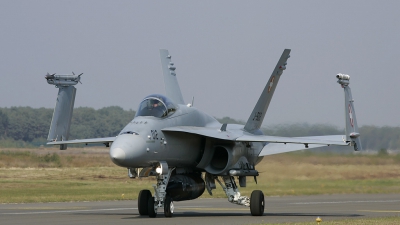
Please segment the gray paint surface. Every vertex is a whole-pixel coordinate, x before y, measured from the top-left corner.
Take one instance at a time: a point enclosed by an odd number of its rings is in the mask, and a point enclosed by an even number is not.
[[[160,55],[162,70],[164,77],[165,91],[167,96],[169,96],[172,100],[178,104],[184,104],[183,95],[182,97],[181,91],[179,87],[178,81],[176,76],[177,76],[175,71],[176,67],[172,61],[172,56],[170,55],[169,54],[168,50],[162,49],[160,51]]]
[[[76,88],[72,86],[68,86],[66,87],[59,87],[58,96],[57,95],[56,105],[54,109],[53,116],[47,140],[50,141],[63,141],[68,140],[70,127],[76,94]]]
[[[64,146],[71,143],[103,143],[110,147],[110,157],[115,164],[128,168],[135,168],[156,167],[161,162],[167,162],[169,167],[183,168],[191,171],[194,169],[216,175],[227,175],[230,170],[255,170],[254,166],[259,162],[261,156],[317,147],[321,145],[335,145],[346,146],[350,144],[336,135],[328,136],[300,137],[296,138],[269,136],[263,135],[259,129],[266,113],[279,79],[286,67],[286,62],[289,57],[290,49],[285,49],[274,69],[245,126],[236,125],[230,126],[220,124],[215,118],[189,105],[183,105],[173,101],[182,102],[182,96],[175,72],[175,67],[171,61],[171,56],[167,50],[160,50],[160,54],[166,91],[170,95],[164,96],[157,94],[147,96],[141,104],[135,117],[130,123],[125,126],[117,137],[50,142],[47,144]],[[344,82],[338,74],[338,81],[344,87],[346,107],[352,92],[348,86],[350,78],[347,74]],[[64,117],[56,118],[59,114],[55,113],[53,123],[68,123]],[[57,99],[56,112],[57,106],[66,104],[71,105],[68,99]],[[298,144],[303,147],[285,147],[287,145]],[[274,142],[273,148],[263,147]],[[354,123],[357,124],[354,111]],[[353,132],[347,128],[346,132]],[[352,119],[351,112],[348,117]],[[350,121],[346,118],[346,124]],[[354,107],[352,101],[350,106]],[[276,143],[282,144],[278,147]]]

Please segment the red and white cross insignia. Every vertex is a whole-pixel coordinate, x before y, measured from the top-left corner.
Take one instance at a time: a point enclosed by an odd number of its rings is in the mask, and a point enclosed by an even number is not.
[[[268,94],[273,86],[274,82],[274,80],[275,76],[273,77],[272,77],[269,84],[268,92]]]
[[[352,112],[351,104],[349,104],[348,109],[349,109],[349,113],[350,123],[353,128],[354,126],[354,121],[353,117]]]

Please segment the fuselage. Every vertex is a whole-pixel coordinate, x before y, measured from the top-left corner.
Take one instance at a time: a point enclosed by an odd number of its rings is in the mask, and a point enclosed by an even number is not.
[[[190,134],[179,134],[175,139],[174,134],[164,134],[162,131],[163,128],[180,126],[214,127],[217,129],[221,124],[214,118],[193,107],[188,107],[184,105],[178,105],[177,110],[171,115],[165,118],[159,118],[152,116],[137,116],[128,124],[124,128],[110,147],[110,156],[114,163],[120,166],[127,167],[147,167],[160,160],[167,161],[172,166],[191,166],[199,156],[200,150],[194,146],[200,147],[199,139]]]
[[[184,126],[199,127],[206,127],[218,130],[222,125],[213,117],[193,107],[182,105],[175,105],[174,112],[170,115],[161,118],[154,116],[137,116],[128,124],[124,128],[116,138],[110,148],[110,156],[113,162],[121,167],[134,168],[153,167],[160,161],[166,161],[168,165],[173,167],[190,168],[197,170],[205,170],[209,172],[216,173],[227,172],[223,169],[227,167],[232,168],[236,163],[238,167],[250,163],[254,165],[259,162],[257,153],[263,146],[261,143],[252,145],[230,141],[223,141],[205,137],[200,135],[182,132],[162,132],[164,128]],[[230,128],[241,131],[244,125],[233,125],[229,124]]]

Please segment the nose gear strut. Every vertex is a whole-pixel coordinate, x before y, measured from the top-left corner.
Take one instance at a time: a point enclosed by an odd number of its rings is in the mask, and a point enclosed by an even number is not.
[[[149,196],[151,197],[148,199],[148,213],[149,217],[156,217],[158,208],[163,208],[164,206],[165,216],[167,217],[171,217],[173,213],[174,209],[172,198],[171,199],[168,195],[167,197],[166,189],[173,170],[176,168],[168,168],[168,164],[163,161],[158,163],[161,165],[156,169],[157,173],[156,177],[157,179],[157,184],[153,186],[155,193],[154,192],[154,197]]]

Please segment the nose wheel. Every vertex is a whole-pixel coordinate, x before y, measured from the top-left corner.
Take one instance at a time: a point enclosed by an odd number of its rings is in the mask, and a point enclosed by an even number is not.
[[[148,213],[149,217],[153,218],[157,216],[157,208],[158,208],[156,204],[155,199],[154,197],[150,197],[149,199],[148,197]]]
[[[172,199],[169,195],[167,195],[164,203],[164,213],[165,217],[172,217],[174,210],[174,205]]]
[[[148,200],[151,196],[152,198],[151,192],[148,190],[142,190],[139,192],[138,201],[138,210],[140,215],[148,215]]]

